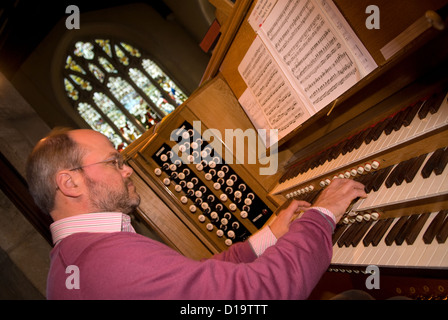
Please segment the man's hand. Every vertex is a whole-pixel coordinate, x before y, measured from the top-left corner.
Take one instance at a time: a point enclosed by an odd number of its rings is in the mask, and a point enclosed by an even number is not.
[[[333,213],[337,223],[345,212],[352,201],[357,198],[365,198],[367,195],[364,190],[364,185],[351,179],[334,179],[329,186],[324,189],[312,207],[322,207],[327,209]],[[270,226],[272,232],[277,239],[284,235],[288,231],[291,222],[300,212],[305,211],[312,205],[306,201],[292,200],[286,209],[281,209],[277,216]]]
[[[288,207],[284,209],[280,210],[277,216],[270,226],[270,228],[275,237],[278,239],[286,233],[288,232],[291,221],[301,212],[307,210],[311,205],[307,201],[292,200]]]
[[[352,201],[357,198],[363,198],[368,197],[364,189],[364,185],[360,183],[350,179],[334,179],[329,186],[324,189],[316,201],[313,206],[326,208],[331,211],[334,215],[338,222],[342,216],[345,212]]]

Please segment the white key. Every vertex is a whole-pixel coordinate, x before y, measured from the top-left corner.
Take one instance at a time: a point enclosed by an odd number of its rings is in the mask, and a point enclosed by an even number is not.
[[[421,267],[428,267],[430,264],[430,262],[434,255],[437,249],[437,246],[438,245],[434,244],[438,242],[434,242],[429,245],[426,245],[425,252],[424,250],[423,254],[417,262],[416,266]]]
[[[439,244],[436,240],[436,245],[435,243],[436,248],[433,255],[431,259],[428,263],[428,266],[433,267],[442,267],[447,268],[448,266],[448,256],[447,258],[448,246],[445,244]]]
[[[361,243],[364,249],[362,253],[359,255],[358,259],[358,263],[364,265],[366,265],[373,264],[371,260],[371,256],[374,255],[377,250],[377,247],[372,245],[370,245],[367,247],[366,247]],[[370,232],[370,230],[377,222],[375,222],[369,229]],[[366,235],[368,233],[367,231]]]
[[[432,212],[426,222],[420,233],[412,246],[413,250],[409,257],[407,261],[407,265],[410,266],[416,266],[426,250],[430,245],[425,244],[423,240],[423,236],[425,232],[438,212]]]
[[[389,256],[394,249],[394,247],[388,246],[386,245],[385,240],[386,236],[397,222],[400,219],[395,219],[395,221],[391,224],[381,240],[375,248],[376,248],[368,258],[371,262],[371,263],[380,265],[381,264],[385,264],[389,258]]]
[[[394,241],[394,244],[396,248],[388,263],[389,266],[407,266],[404,264],[404,260],[406,260],[406,255],[410,249],[410,245],[409,247],[404,241],[401,245],[396,245]]]
[[[441,174],[442,179],[440,181],[439,187],[436,192],[438,195],[447,193],[448,189],[448,165],[447,165],[444,170]]]
[[[381,199],[384,195],[385,191],[383,190],[386,189],[383,182],[383,184],[379,189],[378,191],[370,192],[367,198],[358,206],[357,211],[365,210],[366,208],[370,208],[370,207],[374,208],[378,203],[378,199]],[[389,176],[393,171],[396,166],[396,165],[390,171],[388,175],[384,181],[386,181]]]

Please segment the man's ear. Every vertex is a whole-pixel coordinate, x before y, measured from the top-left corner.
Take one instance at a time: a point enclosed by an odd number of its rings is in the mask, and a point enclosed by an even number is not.
[[[82,191],[79,185],[78,186],[79,182],[78,176],[79,174],[73,171],[66,170],[62,170],[57,173],[56,178],[56,183],[59,190],[66,196],[73,197],[77,197],[81,195]]]

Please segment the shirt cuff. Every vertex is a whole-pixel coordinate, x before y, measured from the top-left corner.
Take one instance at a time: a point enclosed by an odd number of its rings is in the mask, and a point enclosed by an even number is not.
[[[307,210],[312,209],[313,209],[317,210],[322,213],[331,218],[334,223],[336,224],[336,219],[333,213],[329,210],[325,208],[321,207],[312,207]]]
[[[257,257],[261,256],[267,248],[276,244],[277,240],[275,236],[272,232],[269,226],[263,228],[249,238],[248,240]]]
[[[276,244],[277,240],[276,236],[272,232],[269,226],[263,228],[256,233],[251,236],[248,240],[257,257],[261,256],[267,248]],[[332,220],[336,225],[336,219],[333,213],[329,210],[325,208],[321,207],[312,207],[306,210],[314,209],[318,211],[332,219]]]

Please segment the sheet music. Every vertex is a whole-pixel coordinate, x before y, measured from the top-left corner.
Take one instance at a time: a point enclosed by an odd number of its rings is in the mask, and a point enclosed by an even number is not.
[[[238,100],[240,104],[243,108],[248,116],[250,120],[256,129],[264,129],[271,128],[267,121],[264,115],[259,107],[258,102],[253,95],[251,89],[246,89],[243,93]],[[262,140],[265,147],[268,148],[270,147],[270,142],[269,135],[259,135],[259,137]],[[270,131],[266,130],[267,134],[268,132]]]
[[[355,57],[355,61],[360,71],[362,78],[374,70],[377,66],[376,62],[365,47],[344,18],[341,13],[336,6],[331,0],[319,0],[318,4],[320,4],[321,8],[327,15],[330,19],[329,20],[337,31],[338,31],[345,43]]]
[[[280,65],[295,87],[307,97],[315,112],[317,112],[343,93],[361,79],[361,75],[345,44],[339,37],[320,8],[311,0],[279,0],[278,4],[273,10],[259,31],[259,35],[280,61]]]
[[[327,106],[355,84],[363,77],[378,66],[357,37],[331,0],[278,0],[257,32],[257,36],[238,68],[239,72],[254,96],[269,126],[279,130],[279,140],[323,108]],[[259,9],[248,20],[256,22],[261,14]],[[261,4],[268,5],[269,1],[262,0]]]
[[[249,24],[251,25],[255,32],[257,32],[259,28],[260,28],[272,9],[277,1],[278,0],[258,0],[248,20]]]
[[[250,120],[256,129],[271,128],[265,117],[262,111],[259,107],[258,101],[255,98],[250,89],[246,89],[243,93],[238,100],[243,107]]]
[[[279,72],[279,67],[276,62],[270,54],[261,40],[257,37],[254,41],[249,49],[247,54],[239,66],[239,71],[248,86],[262,113],[266,122],[260,120],[258,115],[251,110],[252,115],[258,117],[257,125],[269,124],[267,128],[278,129],[278,138],[280,139],[309,118],[310,114],[302,100],[298,97],[287,79],[282,72]],[[247,111],[253,108],[244,105],[245,101],[240,101]]]

